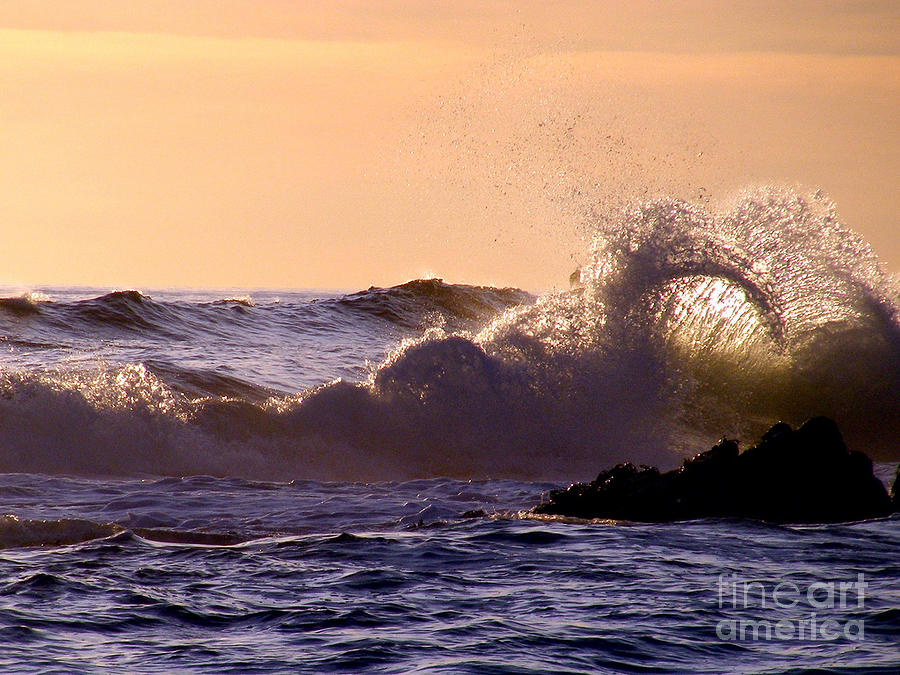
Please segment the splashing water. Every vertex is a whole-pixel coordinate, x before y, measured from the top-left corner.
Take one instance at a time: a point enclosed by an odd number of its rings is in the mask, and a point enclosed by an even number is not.
[[[122,475],[202,473],[268,479],[304,478],[370,480],[432,476],[570,479],[590,477],[600,468],[625,460],[670,466],[724,433],[750,439],[779,418],[794,423],[821,413],[836,418],[852,446],[885,460],[898,458],[894,436],[900,429],[900,330],[897,292],[865,242],[837,222],[833,205],[820,195],[767,188],[744,193],[720,212],[669,198],[643,203],[597,225],[591,264],[582,269],[580,289],[532,299],[513,290],[449,286],[433,280],[292,307],[278,304],[278,321],[296,331],[301,313],[316,310],[316,321],[301,324],[324,352],[339,333],[354,341],[388,322],[383,344],[405,339],[361,381],[338,380],[294,394],[266,392],[267,383],[238,379],[218,371],[189,377],[175,364],[112,364],[94,371],[64,368],[3,371],[0,386],[0,470]],[[168,306],[143,296],[118,294],[113,309],[102,305],[105,330],[115,309],[115,329],[150,334],[168,350],[179,344],[185,326],[191,326],[190,339],[202,343],[229,331],[254,335],[272,307],[255,303]],[[206,338],[199,312],[222,311]],[[436,313],[443,317],[422,334],[414,328]],[[17,321],[38,321],[51,310],[40,308]],[[97,312],[97,302],[77,308]],[[485,326],[482,317],[501,312]]]

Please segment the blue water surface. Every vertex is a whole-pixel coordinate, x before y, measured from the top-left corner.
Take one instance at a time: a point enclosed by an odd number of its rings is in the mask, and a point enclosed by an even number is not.
[[[436,480],[373,484],[299,482],[285,484],[206,478],[135,480],[102,480],[10,474],[0,478],[4,510],[17,516],[19,526],[79,539],[90,523],[115,529],[98,538],[70,543],[21,546],[7,522],[5,548],[0,553],[0,667],[7,672],[367,672],[398,673],[793,672],[820,667],[838,672],[898,672],[900,623],[900,518],[824,526],[779,526],[740,520],[710,520],[668,524],[550,522],[523,518],[520,511],[536,503],[551,485],[510,481],[469,482]],[[758,581],[769,588],[786,580],[804,589],[817,582],[854,582],[862,572],[868,587],[861,607],[852,593],[847,608],[816,610],[804,599],[790,610],[721,603],[720,578]],[[837,640],[721,639],[716,626],[727,620],[799,621],[814,611],[843,625],[852,620],[863,622],[864,638],[840,636]]]

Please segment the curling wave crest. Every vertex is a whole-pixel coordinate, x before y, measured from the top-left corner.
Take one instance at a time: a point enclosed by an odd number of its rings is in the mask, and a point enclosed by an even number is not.
[[[830,415],[840,424],[851,446],[884,460],[900,458],[894,439],[900,430],[900,329],[898,292],[865,241],[837,221],[832,203],[820,195],[766,188],[745,193],[719,212],[673,199],[649,201],[597,226],[592,263],[581,270],[579,288],[533,298],[516,290],[469,287],[462,293],[429,280],[347,296],[317,309],[322,331],[334,330],[343,312],[364,314],[406,329],[401,344],[359,381],[338,380],[291,395],[264,382],[200,381],[192,390],[148,363],[79,370],[0,370],[0,471],[117,475],[227,475],[269,480],[302,478],[372,480],[438,476],[590,479],[598,469],[623,460],[671,466],[724,433],[751,439],[779,418],[795,424],[812,415]],[[162,311],[184,311],[162,305],[148,316],[145,296],[125,294],[103,299],[104,310],[124,315],[139,309],[144,320],[163,322]],[[227,305],[244,312],[263,311],[253,302]],[[437,312],[442,321],[423,320]]]

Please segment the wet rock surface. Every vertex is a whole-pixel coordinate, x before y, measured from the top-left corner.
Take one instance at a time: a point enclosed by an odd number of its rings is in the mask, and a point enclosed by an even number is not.
[[[895,481],[893,501],[881,481],[874,475],[871,459],[862,452],[848,450],[834,421],[817,416],[795,430],[785,423],[778,423],[766,432],[758,444],[741,453],[735,440],[723,439],[711,449],[685,461],[682,467],[662,474],[657,468],[624,463],[602,472],[590,483],[576,483],[566,489],[551,492],[548,501],[534,508],[534,513],[585,518],[602,518],[658,522],[714,517],[741,517],[776,522],[818,523],[858,520],[889,515],[897,508],[899,486]]]

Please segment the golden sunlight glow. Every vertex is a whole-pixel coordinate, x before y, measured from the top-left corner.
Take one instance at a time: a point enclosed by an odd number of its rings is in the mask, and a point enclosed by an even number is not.
[[[900,48],[891,3],[871,3],[866,11],[818,12],[814,3],[773,4],[761,19],[755,3],[681,3],[678,10],[654,2],[464,2],[447,5],[348,0],[332,3],[258,3],[247,0],[152,0],[127,6],[93,0],[21,1],[0,17],[0,196],[4,259],[0,285],[53,283],[122,286],[362,287],[403,282],[427,269],[450,281],[520,285],[535,290],[565,283],[584,249],[582,238],[599,202],[658,193],[722,198],[751,182],[819,185],[836,200],[842,220],[863,233],[893,268],[900,268],[895,177],[900,174],[896,112],[900,99]]]

